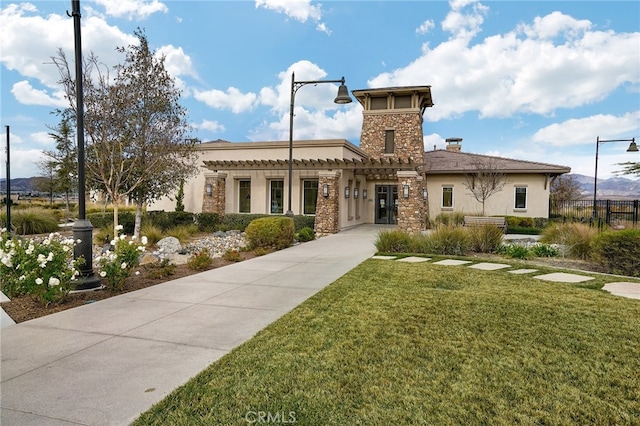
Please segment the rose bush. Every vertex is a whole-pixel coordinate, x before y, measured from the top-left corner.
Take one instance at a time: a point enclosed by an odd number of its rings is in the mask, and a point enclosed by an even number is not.
[[[110,243],[114,250],[106,250],[102,256],[98,256],[95,260],[97,266],[100,270],[99,275],[107,281],[107,287],[111,290],[120,290],[124,287],[124,282],[130,275],[132,270],[136,268],[139,264],[141,253],[145,252],[146,248],[147,240],[145,236],[141,237],[140,241],[134,238],[127,239],[127,235],[123,234],[113,239]],[[119,233],[124,227],[118,226],[115,231]]]
[[[65,238],[57,233],[52,233],[40,240],[36,239],[27,239],[9,234],[6,229],[1,229],[0,234],[0,285],[2,292],[10,298],[27,294],[46,305],[62,300],[72,288],[73,282],[79,274],[77,267],[82,263],[84,259],[73,260],[73,248],[76,242],[71,238]]]

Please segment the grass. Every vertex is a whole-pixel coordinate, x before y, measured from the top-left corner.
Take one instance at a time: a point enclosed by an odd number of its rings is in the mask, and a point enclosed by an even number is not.
[[[639,301],[615,297],[597,289],[614,278],[601,275],[583,285],[550,283],[501,271],[480,271],[464,267],[437,266],[429,262],[414,264],[376,260],[368,260],[222,358],[140,417],[135,425],[246,424],[259,410],[303,425],[412,424],[638,424],[640,413],[640,308]]]

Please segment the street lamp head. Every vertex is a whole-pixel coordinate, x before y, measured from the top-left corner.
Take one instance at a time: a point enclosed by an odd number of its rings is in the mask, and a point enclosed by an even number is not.
[[[634,138],[629,146],[629,147],[626,152],[636,152],[640,151],[637,146],[637,145]]]
[[[337,104],[347,104],[352,102],[352,98],[350,96],[347,88],[344,82],[344,77],[343,77],[341,85],[339,87],[338,94],[334,101]]]

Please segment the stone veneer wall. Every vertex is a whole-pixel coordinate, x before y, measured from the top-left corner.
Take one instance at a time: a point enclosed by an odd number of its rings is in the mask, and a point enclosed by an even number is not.
[[[226,173],[218,173],[216,174],[205,174],[205,183],[203,195],[202,212],[214,213],[218,213],[220,220],[225,215],[225,206],[226,200],[225,196],[226,182]],[[207,185],[212,185],[212,196],[207,195],[206,190]]]
[[[318,182],[318,195],[316,207],[314,230],[318,237],[336,233],[339,231],[339,200],[340,190],[338,178],[339,178],[339,172],[320,172]],[[329,193],[328,197],[324,197],[323,192],[323,187],[326,183],[329,188]]]
[[[422,191],[424,180],[417,172],[411,171],[397,172],[398,178],[398,196],[399,204],[397,222],[398,228],[412,234],[416,234],[426,229],[426,211],[425,207],[427,203],[423,198]],[[409,185],[409,197],[404,199],[404,185]]]
[[[410,157],[417,162],[424,162],[424,145],[423,138],[422,117],[419,112],[401,113],[395,111],[386,113],[364,113],[363,122],[360,144],[360,148],[363,150],[371,157],[377,158],[385,156],[385,131],[394,129],[394,158],[399,158],[406,159]]]

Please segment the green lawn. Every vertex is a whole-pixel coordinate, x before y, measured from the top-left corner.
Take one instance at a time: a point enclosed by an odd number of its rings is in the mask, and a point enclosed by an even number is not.
[[[136,425],[257,424],[258,417],[303,425],[524,424],[640,424],[640,301],[611,296],[597,288],[616,279],[602,275],[585,285],[549,283],[524,276],[459,267],[368,260],[199,374],[137,420]]]

